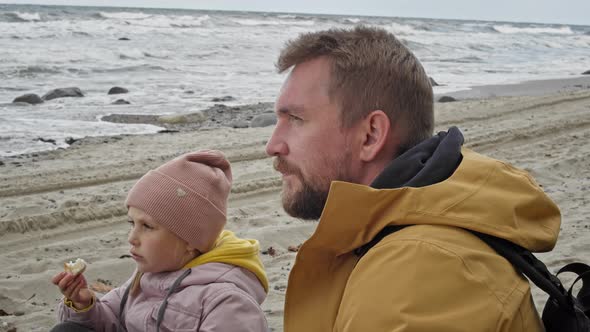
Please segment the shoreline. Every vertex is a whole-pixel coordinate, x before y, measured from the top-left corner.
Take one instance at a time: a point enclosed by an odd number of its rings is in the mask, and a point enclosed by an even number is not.
[[[497,97],[522,96],[539,96],[561,92],[572,92],[590,89],[590,75],[580,75],[573,77],[525,81],[517,83],[507,84],[498,84],[474,86],[467,90],[462,90],[446,93],[436,94],[435,100],[446,95],[460,100],[471,99],[483,99]]]
[[[241,237],[259,239],[261,246],[261,256],[269,277],[270,289],[268,297],[262,306],[272,329],[282,331],[283,305],[288,276],[296,254],[288,248],[302,244],[313,232],[317,223],[298,220],[285,214],[280,201],[281,178],[272,166],[272,159],[265,155],[264,148],[273,126],[254,128],[236,128],[224,127],[153,134],[91,137],[77,141],[68,148],[10,158],[0,157],[0,263],[0,308],[8,314],[0,318],[0,332],[4,323],[21,331],[46,331],[56,321],[53,309],[60,298],[59,292],[49,281],[52,275],[61,270],[64,261],[81,257],[89,263],[86,276],[90,283],[102,282],[116,286],[128,279],[133,271],[133,262],[124,255],[128,254],[126,212],[123,203],[127,192],[136,180],[146,172],[185,152],[206,148],[220,149],[226,154],[232,165],[234,180],[230,197],[227,227]],[[573,260],[585,261],[590,255],[590,218],[589,178],[587,173],[590,155],[590,88],[572,91],[557,91],[539,96],[508,96],[483,99],[468,99],[447,103],[435,103],[436,131],[458,125],[465,137],[465,146],[475,151],[510,163],[531,173],[562,211],[562,227],[557,245],[553,251],[537,255],[551,270]],[[538,289],[533,288],[533,296],[540,311],[546,299]]]

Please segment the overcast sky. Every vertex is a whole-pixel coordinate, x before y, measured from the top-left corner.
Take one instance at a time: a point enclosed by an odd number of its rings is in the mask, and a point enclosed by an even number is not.
[[[206,9],[260,11],[357,15],[399,16],[406,17],[451,18],[461,19],[555,23],[590,25],[590,0],[445,0],[366,0],[362,1],[354,0],[307,0],[289,1],[267,0],[170,0],[166,1],[144,0],[85,0],[75,1],[53,0],[0,0],[0,3],[25,3],[71,5],[116,6]]]

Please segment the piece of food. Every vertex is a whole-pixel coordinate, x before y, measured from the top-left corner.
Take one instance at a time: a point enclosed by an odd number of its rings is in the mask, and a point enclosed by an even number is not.
[[[75,261],[71,261],[64,263],[64,270],[74,275],[77,275],[84,272],[86,268],[86,263],[83,259],[79,258],[78,257]]]

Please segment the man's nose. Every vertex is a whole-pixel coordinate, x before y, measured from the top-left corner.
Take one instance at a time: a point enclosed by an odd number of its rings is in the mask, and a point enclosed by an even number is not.
[[[288,154],[288,147],[287,143],[283,137],[279,126],[278,122],[273,132],[266,145],[265,151],[268,156],[283,156]]]

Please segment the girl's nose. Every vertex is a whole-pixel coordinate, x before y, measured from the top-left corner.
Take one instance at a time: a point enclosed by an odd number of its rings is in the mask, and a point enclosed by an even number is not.
[[[135,246],[139,243],[135,230],[135,228],[133,228],[129,231],[128,238],[128,243],[134,246]]]

